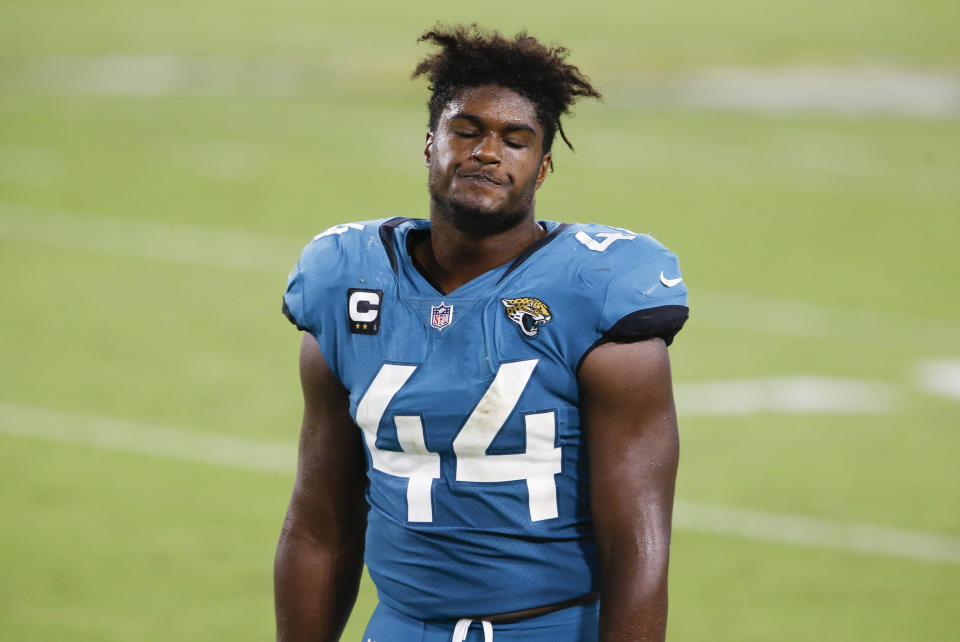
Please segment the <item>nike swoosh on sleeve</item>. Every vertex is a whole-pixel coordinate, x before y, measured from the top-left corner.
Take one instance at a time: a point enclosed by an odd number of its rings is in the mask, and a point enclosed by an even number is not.
[[[665,278],[664,274],[661,270],[660,276],[660,280],[663,285],[669,288],[675,286],[683,280],[681,276],[675,279],[669,279]]]

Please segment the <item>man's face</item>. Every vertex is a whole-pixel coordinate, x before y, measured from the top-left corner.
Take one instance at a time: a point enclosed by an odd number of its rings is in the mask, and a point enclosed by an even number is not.
[[[434,130],[427,134],[424,158],[429,170],[429,191],[433,203],[439,206],[457,228],[472,234],[489,234],[511,228],[532,214],[535,192],[545,179],[551,154],[542,154],[543,129],[537,118],[534,104],[511,90],[497,85],[485,85],[465,89],[445,107]]]

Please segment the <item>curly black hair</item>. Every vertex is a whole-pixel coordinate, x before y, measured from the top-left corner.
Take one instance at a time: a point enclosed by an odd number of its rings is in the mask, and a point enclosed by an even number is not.
[[[577,67],[566,62],[569,50],[560,46],[546,46],[524,31],[511,38],[505,37],[497,31],[487,31],[476,24],[448,26],[438,25],[422,34],[416,42],[430,41],[443,49],[421,60],[410,78],[426,75],[431,93],[428,103],[430,130],[435,129],[444,107],[464,89],[489,84],[504,86],[529,100],[536,106],[536,115],[544,130],[543,153],[550,152],[557,129],[568,148],[573,149],[562,128],[560,117],[570,112],[570,108],[577,97],[584,96],[600,99],[601,95]]]

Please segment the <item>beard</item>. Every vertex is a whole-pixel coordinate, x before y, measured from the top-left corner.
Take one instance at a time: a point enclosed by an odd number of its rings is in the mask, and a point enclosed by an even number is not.
[[[482,237],[501,233],[516,227],[533,214],[536,187],[533,182],[521,192],[514,203],[509,203],[498,209],[482,208],[457,198],[456,194],[449,196],[440,195],[431,182],[428,187],[432,203],[456,229],[471,237]]]

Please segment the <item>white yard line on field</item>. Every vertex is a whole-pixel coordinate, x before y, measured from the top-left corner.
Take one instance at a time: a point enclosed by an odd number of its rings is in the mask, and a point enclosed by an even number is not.
[[[916,376],[917,383],[920,388],[929,393],[955,400],[960,400],[960,360],[934,360],[922,362],[918,365]]]
[[[20,75],[30,86],[60,94],[126,96],[226,95],[238,93],[275,96],[293,96],[315,91],[317,81],[327,74],[327,70],[293,60],[269,59],[243,59],[224,57],[193,57],[172,55],[110,54],[111,55],[60,56],[35,59],[19,68]]]
[[[309,235],[301,240],[286,240],[234,230],[209,228],[195,225],[128,218],[109,218],[90,216],[77,213],[16,206],[0,203],[0,239],[127,257],[153,259],[200,266],[275,273],[282,277],[295,262],[300,249],[310,239]]]
[[[887,65],[821,66],[780,65],[776,66],[732,67],[705,66],[682,69],[670,74],[638,69],[605,78],[603,84],[612,104],[628,103],[641,107],[669,106],[759,112],[819,111],[846,114],[881,113],[918,117],[951,117],[960,113],[960,75],[953,69],[923,69]],[[244,95],[295,96],[316,93],[316,87],[342,82],[343,70],[317,61],[306,62],[294,59],[260,59],[116,53],[109,55],[63,56],[31,59],[7,71],[10,77],[31,89],[63,94],[151,97],[177,95]],[[376,68],[351,70],[354,76],[372,72],[382,77],[384,61],[375,61]],[[404,76],[398,68],[397,81]]]
[[[936,345],[942,352],[960,351],[960,324],[900,314],[821,305],[795,300],[733,292],[694,291],[691,295],[692,322],[737,330],[748,329],[772,336],[803,337],[847,344],[857,344],[889,348],[893,347],[914,350],[923,345]]]
[[[28,407],[0,402],[0,434],[80,445],[109,450],[272,473],[292,475],[296,464],[296,453],[293,445],[200,432]],[[747,509],[678,500],[674,522],[677,529],[777,543],[840,551],[880,555],[921,561],[960,564],[960,537],[862,524],[854,524],[797,515],[771,513]]]
[[[135,453],[178,460],[189,461],[271,473],[292,473],[296,465],[296,449],[293,445],[227,436],[103,417],[95,417],[22,406],[0,402],[0,433],[49,441],[80,444],[106,450]]]
[[[960,75],[955,71],[915,69],[890,66],[806,66],[789,65],[765,67],[707,67],[690,69],[646,86],[647,99],[658,103],[707,109],[770,113],[815,111],[857,115],[867,113],[890,114],[918,117],[947,117],[960,113]]]
[[[960,564],[960,537],[892,528],[874,525],[847,523],[798,515],[777,513],[677,500],[673,526],[681,530],[702,532],[717,535],[725,535],[763,541],[804,546],[823,549],[882,555],[924,561]]]
[[[890,412],[896,403],[896,392],[892,386],[879,382],[854,380],[845,378],[801,375],[782,377],[758,378],[696,383],[680,383],[675,386],[676,401],[679,414],[689,416],[743,415],[761,412],[852,414]]]
[[[199,266],[251,271],[283,276],[296,261],[300,249],[313,234],[298,239],[287,239],[227,229],[217,229],[182,223],[168,223],[119,217],[107,218],[66,211],[55,211],[0,202],[0,240],[142,259],[160,260]],[[848,309],[732,292],[719,293],[697,290],[693,296],[693,323],[778,336],[797,337],[883,347],[917,348],[917,336],[922,336],[926,344],[939,345],[943,351],[960,350],[960,325],[909,316]]]

